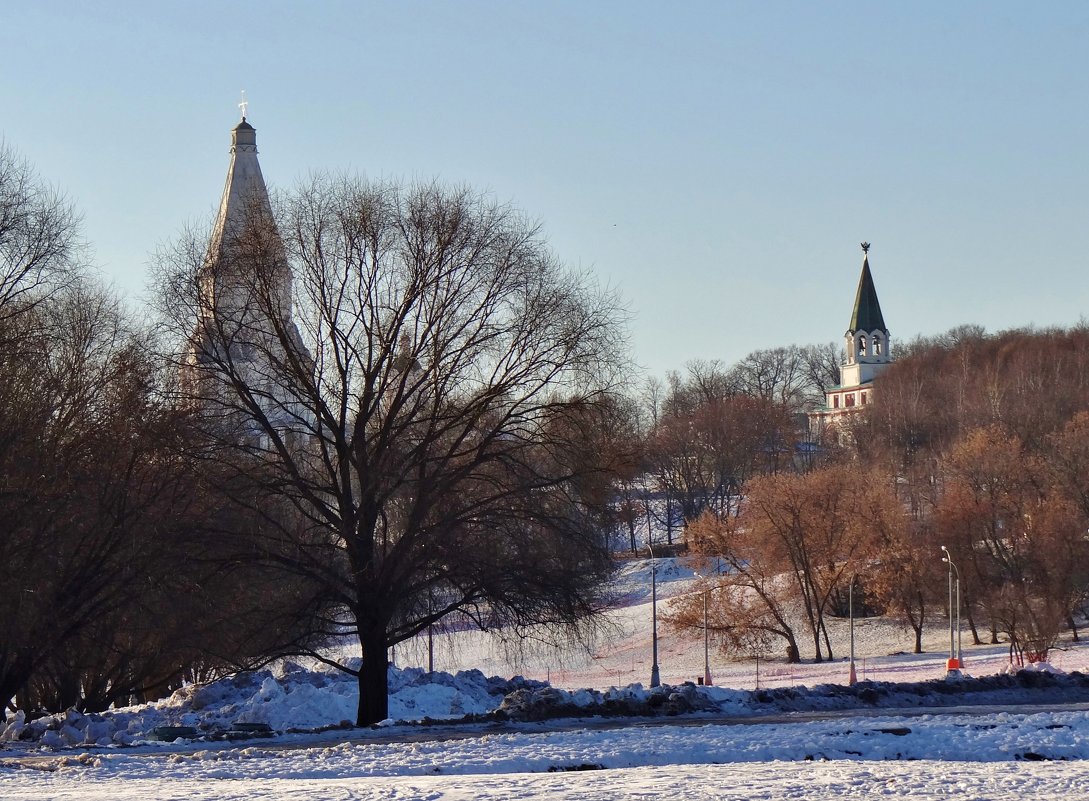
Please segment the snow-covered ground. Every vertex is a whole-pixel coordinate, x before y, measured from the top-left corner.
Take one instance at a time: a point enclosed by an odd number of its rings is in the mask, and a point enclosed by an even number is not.
[[[1083,712],[1024,714],[999,713],[981,717],[947,716],[854,718],[810,722],[737,726],[682,726],[487,735],[452,741],[395,743],[353,743],[275,750],[261,745],[229,750],[202,749],[158,755],[78,752],[24,768],[8,767],[0,772],[0,797],[7,799],[292,799],[296,798],[421,799],[482,799],[789,798],[793,799],[864,798],[1085,798],[1089,771],[1089,715]]]
[[[612,631],[588,649],[537,647],[530,643],[504,643],[477,631],[435,636],[435,670],[455,671],[476,668],[488,675],[512,676],[518,674],[566,688],[605,687],[649,682],[651,663],[651,618],[649,561],[629,561],[618,578],[618,592],[625,603],[607,615]],[[913,636],[909,630],[885,618],[855,620],[856,669],[858,678],[879,681],[920,681],[944,676],[949,647],[948,620],[935,614],[924,630],[924,654],[912,655]],[[781,687],[847,682],[850,628],[848,619],[828,618],[828,627],[836,659],[832,662],[789,665],[782,660],[782,648],[776,644],[768,660],[735,658],[710,651],[711,675],[715,684],[734,688]],[[659,662],[662,683],[675,684],[696,680],[703,675],[703,642],[699,634],[674,634],[659,620]],[[1007,644],[972,646],[966,622],[961,642],[969,673],[979,676],[997,673],[1010,664]],[[681,560],[660,559],[658,571],[659,612],[668,609],[670,599],[691,591],[694,574]],[[1068,643],[1050,656],[1051,664],[1062,671],[1089,673],[1089,649]],[[420,637],[415,643],[398,646],[395,662],[404,665],[426,665],[426,638]],[[812,647],[798,631],[803,657],[811,655]]]
[[[250,742],[149,743],[147,737],[157,725],[190,725],[205,731],[229,729],[235,722],[266,723],[278,730],[316,728],[354,716],[354,684],[345,677],[290,664],[202,688],[187,688],[165,702],[94,716],[70,715],[32,723],[19,719],[0,727],[0,799],[155,799],[420,798],[438,799],[793,798],[1022,798],[1026,795],[1089,798],[1089,707],[1042,711],[1038,702],[1063,700],[1076,683],[1059,686],[1049,695],[1025,690],[976,699],[1038,704],[972,713],[864,716],[841,712],[828,720],[789,714],[749,725],[660,724],[613,728],[596,724],[558,732],[527,723],[498,730],[484,723],[459,724],[455,740],[448,729],[390,726],[359,733],[351,743],[337,742],[348,733],[291,734]],[[397,651],[398,670],[391,671],[391,714],[398,719],[447,718],[493,710],[512,689],[526,699],[549,697],[577,707],[624,699],[646,702],[649,690],[623,686],[650,678],[650,614],[646,563],[632,563],[621,576],[622,605],[611,615],[612,629],[590,648],[513,649],[465,632],[437,637],[436,668],[453,671],[470,667],[505,677],[520,673],[531,680],[488,679],[476,670],[430,677],[407,665],[426,663],[425,639]],[[688,688],[681,694],[718,714],[749,716],[799,709],[837,709],[875,704],[832,688],[802,691],[799,686],[846,682],[845,662],[789,666],[775,660],[761,662],[758,696],[756,664],[711,655],[715,688]],[[859,678],[920,682],[942,676],[949,641],[944,619],[933,622],[924,656],[905,655],[911,637],[886,620],[856,621]],[[676,685],[703,675],[702,639],[668,633],[661,627],[660,660],[663,682]],[[870,690],[906,706],[950,704],[941,683],[899,692],[875,683]],[[1009,661],[1004,646],[969,647],[964,646],[969,672],[977,676],[1002,673]],[[690,591],[691,573],[682,564],[659,560],[660,599]],[[1089,649],[1073,645],[1052,657],[1057,669],[1089,672]],[[832,632],[838,656],[846,651],[847,621],[836,621]],[[594,687],[599,690],[555,693],[533,680],[547,680],[562,688]],[[1016,680],[995,678],[994,688]]]

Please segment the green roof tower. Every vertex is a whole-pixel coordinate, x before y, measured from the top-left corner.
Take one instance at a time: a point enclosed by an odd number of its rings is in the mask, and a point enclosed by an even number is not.
[[[869,242],[863,242],[861,246],[864,254],[862,268],[849,327],[844,336],[845,340],[846,359],[841,370],[841,384],[843,388],[864,386],[870,384],[875,376],[891,361],[890,334],[885,324],[868,260]]]

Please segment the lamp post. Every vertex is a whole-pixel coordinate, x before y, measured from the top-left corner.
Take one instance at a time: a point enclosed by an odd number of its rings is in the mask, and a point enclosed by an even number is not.
[[[712,587],[706,586],[703,591],[703,621],[704,643],[704,669],[703,682],[705,686],[709,686],[713,684],[712,676],[710,672],[709,653],[709,600]],[[713,576],[721,576],[721,559],[717,557]],[[705,580],[710,580],[712,574],[697,573]]]
[[[428,660],[428,674],[434,674],[434,660],[433,623],[429,623],[427,630]],[[428,594],[428,611],[429,617],[433,612],[433,590],[429,587]]]
[[[705,589],[703,593],[703,618],[704,640],[704,676],[703,681],[705,686],[710,686],[712,682],[709,666],[709,638],[708,613],[709,589]]]
[[[651,556],[652,590],[652,662],[650,683],[650,687],[653,688],[660,686],[660,674],[658,660],[658,642],[657,627],[656,604],[656,560],[650,538],[648,536],[648,550]]]
[[[960,584],[959,568],[953,563],[947,547],[943,545],[941,549],[944,554],[942,561],[948,564],[949,598],[950,644],[950,656],[948,664],[948,670],[959,670],[962,666],[961,655]],[[955,600],[957,637],[954,647],[954,571],[956,575],[956,591]]]
[[[853,590],[858,574],[854,574],[851,579],[849,586],[849,608],[850,630],[850,649],[849,672],[849,685],[853,685],[857,682],[857,678],[855,662],[855,646],[854,625],[853,602]]]

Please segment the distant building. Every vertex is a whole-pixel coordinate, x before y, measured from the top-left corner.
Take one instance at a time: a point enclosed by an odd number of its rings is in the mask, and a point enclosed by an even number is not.
[[[835,428],[837,421],[873,402],[873,382],[891,364],[891,340],[889,331],[885,325],[868,261],[869,243],[863,243],[863,264],[849,327],[844,335],[846,357],[840,369],[840,384],[827,390],[824,407],[810,414],[810,428],[814,440],[818,440],[831,429]]]
[[[309,417],[285,385],[285,351],[310,360],[292,317],[291,271],[273,217],[267,189],[257,157],[256,130],[246,120],[244,102],[242,121],[231,130],[231,159],[215,225],[198,279],[197,317],[182,374],[183,388],[193,402],[212,418],[220,417],[225,425],[242,426],[242,436],[259,444],[266,438],[254,416],[269,420],[273,428],[293,434],[307,430]]]

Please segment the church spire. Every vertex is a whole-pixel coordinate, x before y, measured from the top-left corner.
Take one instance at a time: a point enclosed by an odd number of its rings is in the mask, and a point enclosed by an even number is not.
[[[868,261],[868,251],[870,247],[870,243],[864,241],[861,245],[864,255],[862,271],[857,290],[851,319],[848,332],[882,332],[888,334],[883,318]]]
[[[869,242],[862,242],[861,246],[864,254],[861,274],[857,290],[849,328],[844,335],[844,360],[841,366],[839,384],[826,391],[826,406],[810,415],[811,432],[815,438],[821,438],[834,429],[836,419],[874,401],[874,380],[891,364],[891,336],[885,325],[868,261]]]
[[[231,241],[243,231],[247,220],[252,220],[255,213],[271,218],[271,209],[267,189],[257,156],[256,130],[245,117],[248,105],[243,92],[243,100],[239,105],[243,115],[240,122],[231,131],[231,158],[226,181],[210,244],[209,260],[214,263],[223,257],[224,244]]]
[[[842,377],[844,384],[850,379],[859,384],[869,382],[890,360],[890,334],[884,322],[868,261],[869,242],[862,242],[864,258],[849,328],[845,333],[845,348],[847,356]],[[859,369],[851,370],[861,365]]]
[[[253,292],[261,285],[261,290],[276,300],[285,319],[291,314],[291,276],[282,242],[277,231],[268,192],[258,159],[255,129],[244,116],[231,131],[230,164],[201,274],[203,315],[212,315],[230,308],[241,309],[251,304]],[[239,109],[245,114],[248,104],[244,97]]]
[[[313,430],[307,413],[285,382],[280,383],[284,363],[311,362],[292,316],[291,270],[276,225],[257,155],[256,131],[246,118],[246,100],[242,98],[242,118],[231,131],[230,164],[216,220],[198,280],[198,303],[196,324],[181,382],[192,391],[195,401],[246,428],[246,441],[267,442],[271,428],[293,437]],[[245,404],[227,402],[237,386],[248,386]],[[238,410],[254,402],[262,408],[260,414],[249,414]]]

